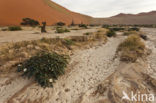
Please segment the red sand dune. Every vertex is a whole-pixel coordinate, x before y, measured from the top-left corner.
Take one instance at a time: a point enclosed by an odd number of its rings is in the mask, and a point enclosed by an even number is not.
[[[73,19],[75,23],[81,23],[81,22],[85,23],[89,23],[89,19],[90,21],[91,17],[87,16],[72,12],[64,8],[53,2],[49,0],[0,0],[0,24],[1,26],[12,25],[20,25],[22,18],[31,18],[40,21],[40,22],[45,21],[46,21],[48,25],[51,25],[56,23],[57,22],[61,21],[67,23],[65,24],[69,24],[72,22],[72,18]]]

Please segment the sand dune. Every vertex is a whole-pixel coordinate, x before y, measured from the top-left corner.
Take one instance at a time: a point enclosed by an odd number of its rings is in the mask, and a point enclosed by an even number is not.
[[[57,22],[61,21],[66,23],[69,24],[74,20],[75,23],[81,23],[81,22],[85,23],[89,23],[89,16],[87,16],[72,12],[57,4],[49,0],[0,0],[0,24],[1,26],[12,25],[20,25],[22,18],[26,18],[27,17],[32,18],[41,22],[44,21],[46,21],[48,25],[51,25],[56,23]]]
[[[115,16],[108,18],[98,18],[92,19],[92,23],[95,24],[156,24],[156,18],[155,20],[156,16],[156,11],[152,11],[152,12],[145,13],[133,14],[125,14],[121,13]]]
[[[15,1],[7,0],[1,0],[0,3],[0,26],[15,25],[20,25],[22,18],[26,18],[27,17],[37,20],[41,23],[41,22],[46,21],[48,25],[51,25],[56,23],[57,22],[61,21],[66,23],[67,24],[71,24],[71,23],[73,19],[75,23],[79,24],[82,22],[86,24],[156,24],[156,11],[148,12],[149,13],[130,14],[125,14],[121,13],[115,16],[108,18],[95,18],[77,13],[71,11],[57,4],[50,0],[13,0]]]

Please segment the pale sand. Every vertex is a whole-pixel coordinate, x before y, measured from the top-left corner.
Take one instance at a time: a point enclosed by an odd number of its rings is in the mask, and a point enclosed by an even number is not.
[[[151,28],[146,29],[148,28],[145,28],[141,29],[141,30],[146,33],[149,39],[146,43],[146,46],[150,49],[151,49],[152,52],[151,55],[149,55],[147,59],[149,59],[146,61],[148,61],[149,75],[150,75],[154,78],[156,79],[156,29],[155,28],[153,29],[154,28],[149,29]]]
[[[76,30],[71,30],[71,32],[59,34],[54,32],[56,31],[51,29],[53,28],[51,27],[52,28],[48,27],[47,29],[47,33],[40,33],[40,30],[37,28],[24,28],[24,30],[20,31],[0,31],[0,44],[2,44],[10,42],[28,41],[41,39],[42,38],[44,37],[49,38],[54,38],[58,37],[63,38],[71,36],[79,36],[84,34],[82,33],[91,32],[95,32],[98,30],[95,28],[88,29]]]

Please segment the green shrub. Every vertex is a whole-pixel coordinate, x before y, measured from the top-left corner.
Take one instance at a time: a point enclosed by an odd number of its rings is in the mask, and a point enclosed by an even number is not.
[[[29,18],[23,18],[21,24],[21,25],[28,26],[38,26],[39,24],[40,23],[36,20]]]
[[[11,26],[7,28],[9,29],[7,30],[12,31],[19,31],[23,29],[19,26]]]
[[[64,29],[62,28],[58,28],[57,26],[56,31],[56,33],[60,33],[69,32],[71,31],[66,28]]]
[[[23,74],[23,76],[25,76],[29,78],[34,78],[37,83],[38,81],[38,85],[39,84],[43,87],[51,87],[53,86],[52,82],[53,84],[57,78],[58,79],[59,76],[65,73],[65,68],[66,68],[68,63],[68,59],[69,57],[64,55],[60,55],[56,53],[52,52],[54,53],[48,53],[42,52],[44,53],[40,53],[35,56],[34,56],[29,59],[18,65],[18,72],[22,72]]]
[[[74,44],[74,43],[75,42],[70,39],[64,39],[64,43],[68,46],[70,46]]]
[[[64,29],[60,28],[56,28],[56,33],[64,33]]]
[[[88,33],[84,33],[84,35],[91,35],[93,33],[90,32],[86,32]]]
[[[109,25],[102,25],[102,28],[109,28],[111,26]]]
[[[140,37],[144,40],[148,40],[148,39],[147,35],[141,34],[140,33]]]
[[[2,28],[1,31],[7,31],[9,29],[7,28]]]
[[[98,25],[95,24],[91,24],[88,26],[93,27],[100,26],[97,24]]]
[[[139,31],[140,29],[136,27],[132,27],[134,28],[129,28],[128,31]]]
[[[65,27],[64,32],[70,32],[70,30],[66,28]]]
[[[124,61],[128,61],[135,62],[136,61],[138,57],[142,57],[144,53],[145,48],[145,44],[141,41],[141,38],[137,35],[130,35],[128,38],[119,45],[118,51],[121,51],[121,60]]]
[[[125,28],[119,27],[113,27],[115,28],[111,28],[111,30],[116,31],[120,31],[125,30]]]
[[[87,29],[88,28],[87,25],[83,24],[79,24],[79,27]]]
[[[106,35],[109,37],[113,37],[117,35],[116,34],[113,30],[110,29],[107,33]]]
[[[67,25],[63,22],[59,22],[55,24],[58,26],[63,26]]]

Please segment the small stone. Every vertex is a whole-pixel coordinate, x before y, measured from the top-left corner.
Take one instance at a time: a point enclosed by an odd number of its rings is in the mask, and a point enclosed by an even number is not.
[[[58,98],[55,100],[58,101],[60,99]]]
[[[23,71],[26,72],[27,70],[27,68],[24,68]]]
[[[49,79],[49,82],[52,83],[53,81],[53,79]]]
[[[66,90],[65,88],[65,92],[69,92],[71,90],[67,88]]]

